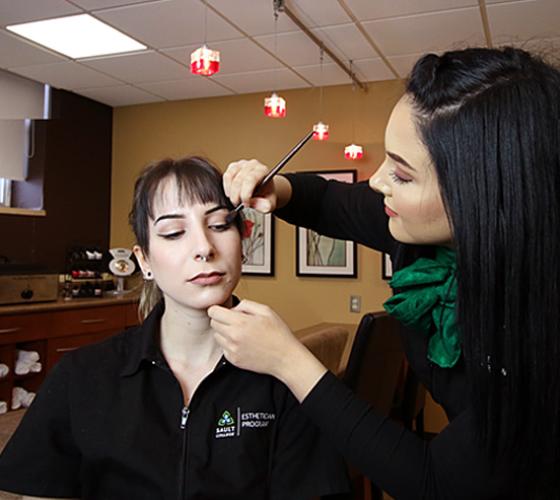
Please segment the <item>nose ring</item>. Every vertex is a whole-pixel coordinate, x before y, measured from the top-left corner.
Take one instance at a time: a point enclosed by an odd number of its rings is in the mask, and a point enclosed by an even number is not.
[[[203,262],[207,262],[209,257],[200,255],[199,257],[198,255],[199,260]]]

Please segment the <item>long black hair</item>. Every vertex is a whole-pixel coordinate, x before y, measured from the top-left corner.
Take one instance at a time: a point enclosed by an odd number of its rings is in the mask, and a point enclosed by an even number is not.
[[[558,498],[560,455],[560,102],[560,72],[536,56],[515,48],[492,49],[474,48],[437,55],[429,54],[417,62],[407,83],[407,94],[412,99],[418,130],[432,158],[451,225],[457,252],[458,276],[457,320],[462,333],[465,361],[471,389],[470,397],[481,442],[498,465],[507,460],[519,478],[522,491],[529,492],[530,498]]]
[[[170,179],[174,180],[178,188],[179,201],[206,203],[214,202],[231,210],[233,206],[223,190],[222,175],[218,169],[207,159],[195,156],[176,159],[168,158],[147,165],[136,180],[134,190],[132,208],[129,214],[129,222],[135,235],[137,243],[147,257],[149,254],[149,222],[153,217],[153,208],[156,196],[161,195],[160,189],[163,183]],[[161,298],[162,294],[154,281],[149,280],[144,282],[143,290],[140,298],[139,313],[141,320],[145,318]],[[243,231],[243,220],[240,213],[234,221],[238,231],[241,235]]]

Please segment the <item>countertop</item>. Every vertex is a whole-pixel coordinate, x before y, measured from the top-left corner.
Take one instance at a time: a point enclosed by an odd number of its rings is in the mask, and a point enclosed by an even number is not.
[[[107,306],[125,304],[136,302],[140,299],[138,292],[134,291],[128,294],[118,297],[84,298],[66,300],[60,297],[57,301],[17,304],[0,305],[0,316],[16,314],[24,314],[40,312],[46,312],[70,309]]]

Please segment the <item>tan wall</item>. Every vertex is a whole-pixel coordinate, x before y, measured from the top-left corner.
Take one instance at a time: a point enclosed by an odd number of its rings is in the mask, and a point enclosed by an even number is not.
[[[132,106],[114,109],[111,229],[111,246],[132,246],[133,238],[127,224],[127,215],[130,207],[134,178],[147,162],[169,156],[200,154],[209,157],[223,170],[229,162],[242,158],[256,158],[271,165],[278,161],[311,127],[319,118],[331,126],[331,135],[327,142],[310,141],[286,167],[286,171],[295,171],[357,168],[359,180],[365,179],[375,171],[383,156],[384,128],[392,107],[402,93],[402,83],[395,81],[370,83],[368,93],[353,89],[348,85],[323,88],[323,114],[319,117],[319,89],[309,89],[281,92],[287,101],[288,111],[285,119],[269,119],[262,114],[264,93]],[[380,257],[377,252],[362,248],[358,249],[358,279],[300,278],[295,277],[295,229],[280,221],[276,224],[275,258],[275,278],[244,277],[236,292],[239,296],[264,302],[274,307],[294,330],[323,321],[357,323],[361,315],[349,312],[349,295],[362,296],[362,312],[379,310],[390,289],[381,278]],[[348,161],[343,158],[343,147],[351,141],[354,128],[355,140],[364,146],[365,156],[361,161]]]

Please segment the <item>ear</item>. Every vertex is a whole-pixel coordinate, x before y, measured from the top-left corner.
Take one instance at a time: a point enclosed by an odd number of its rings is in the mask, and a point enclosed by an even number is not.
[[[146,273],[150,271],[150,268],[149,261],[141,247],[138,245],[134,245],[132,250],[140,266],[141,270],[144,275],[146,275]]]

